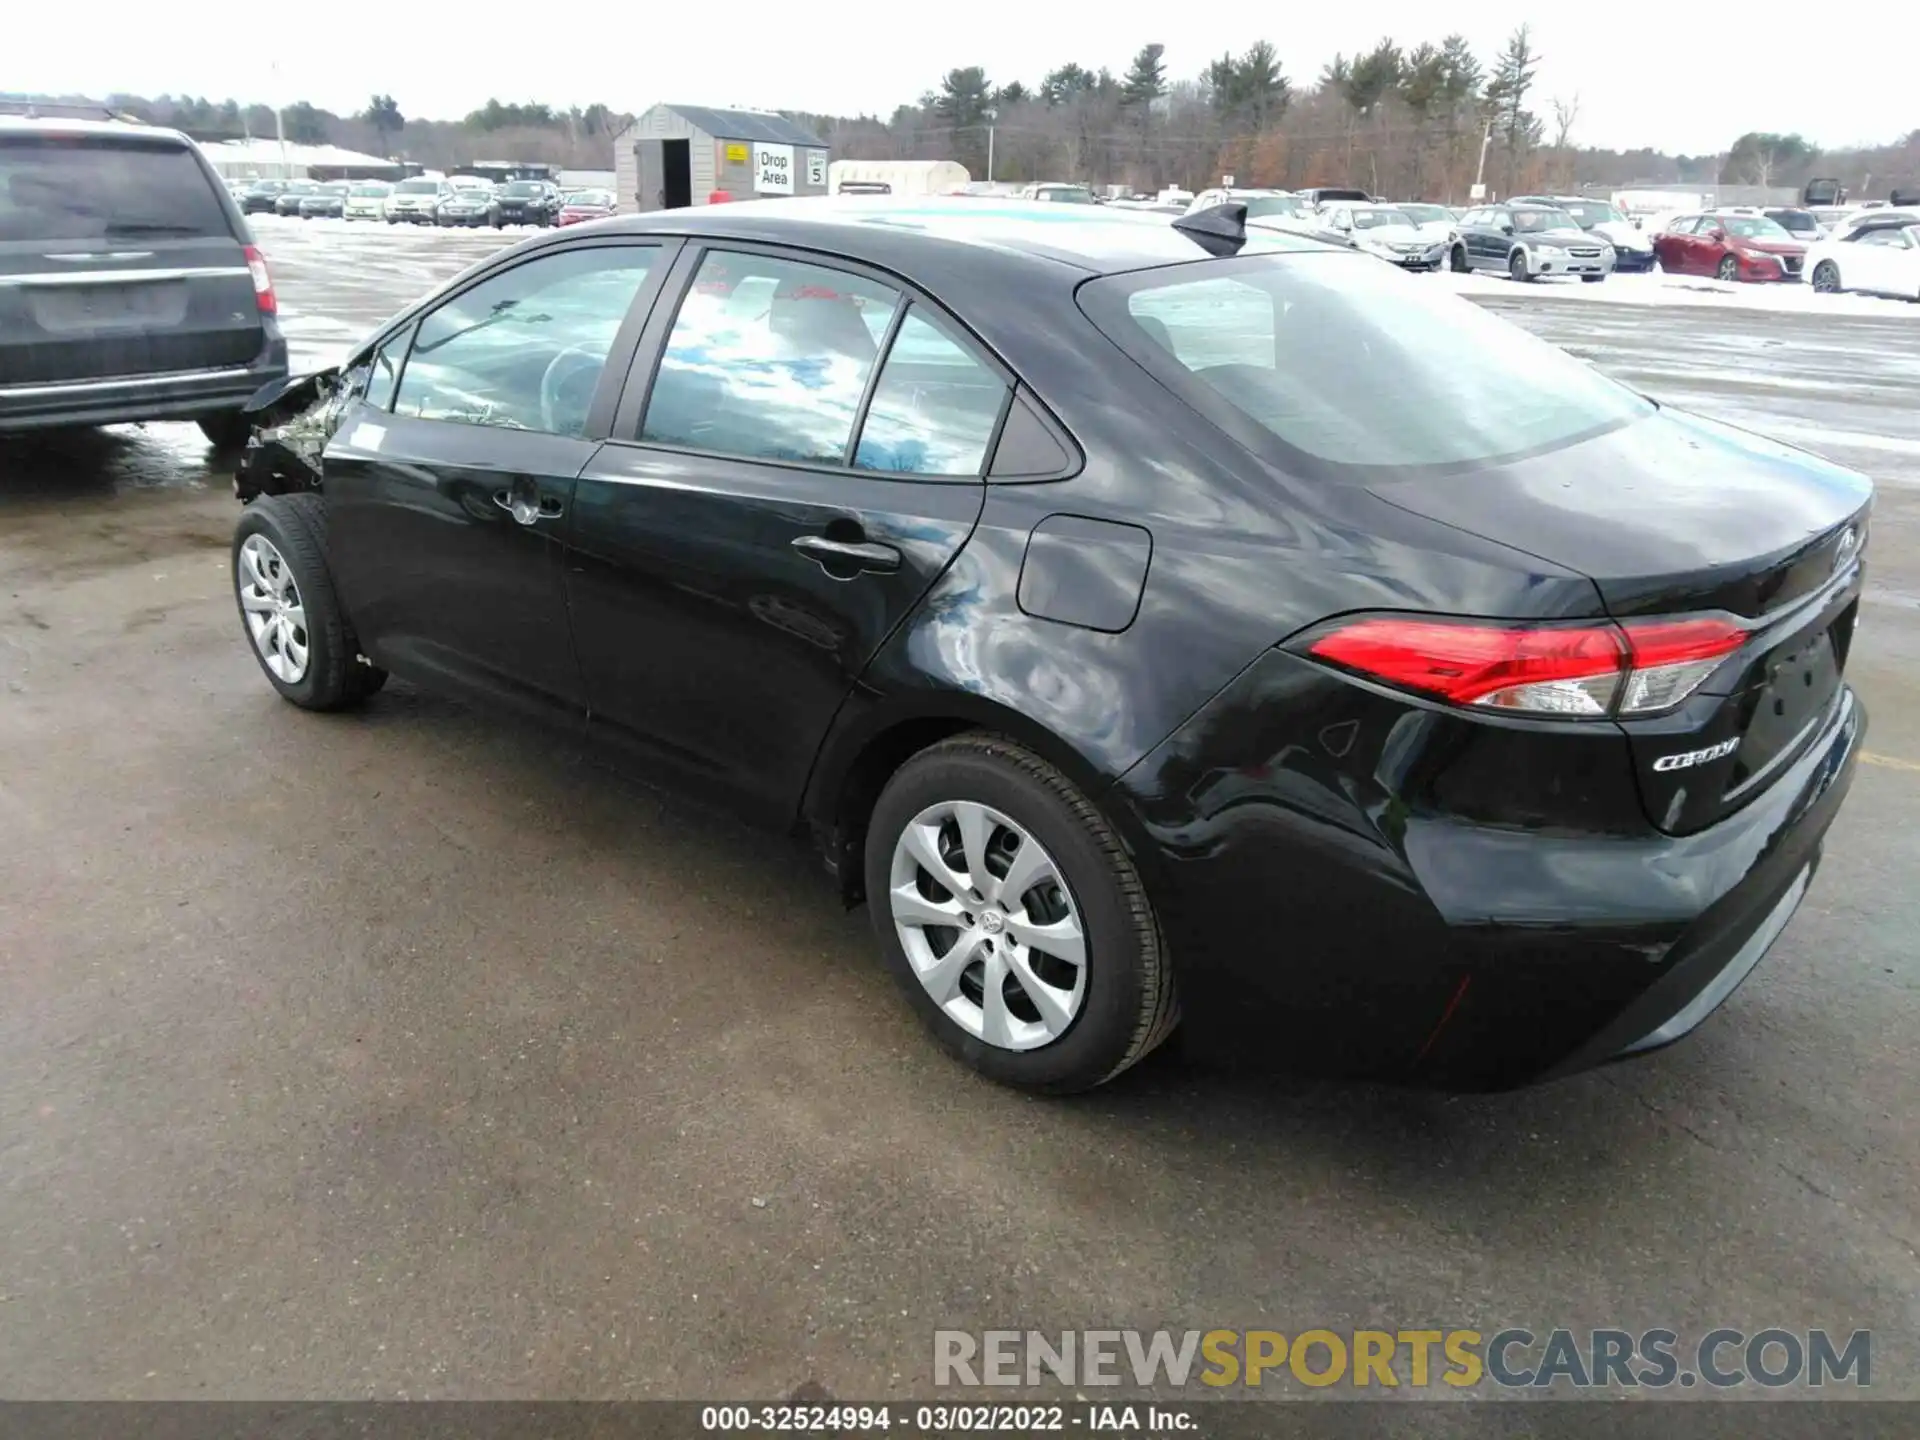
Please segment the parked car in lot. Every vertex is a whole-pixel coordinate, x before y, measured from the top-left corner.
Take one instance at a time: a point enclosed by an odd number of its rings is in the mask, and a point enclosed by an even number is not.
[[[424,178],[412,178],[396,183],[382,210],[388,223],[434,224],[439,205],[454,195],[454,188],[446,179]]]
[[[498,226],[502,225],[500,205],[492,187],[484,185],[459,185],[441,200],[435,210],[433,223],[437,226],[466,227]]]
[[[1458,216],[1447,207],[1420,202],[1395,202],[1394,207],[1411,220],[1422,237],[1450,242],[1457,237]]]
[[[1770,207],[1759,212],[1774,221],[1793,238],[1807,245],[1825,237],[1827,231],[1811,210],[1795,207]]]
[[[1920,224],[1896,215],[1887,220],[1868,219],[1834,236],[1815,241],[1809,248],[1805,260],[1805,270],[1815,290],[1827,293],[1850,291],[1885,295],[1920,301]]]
[[[1056,182],[1043,182],[1026,186],[1021,192],[1021,198],[1053,203],[1090,204],[1099,203],[1089,186]]]
[[[1500,270],[1519,282],[1547,276],[1578,275],[1586,283],[1601,283],[1615,266],[1612,246],[1586,232],[1572,216],[1559,208],[1514,203],[1485,206],[1470,210],[1459,223],[1459,234],[1448,261],[1453,271]]]
[[[1806,247],[1775,222],[1762,215],[1714,211],[1679,216],[1653,240],[1661,270],[1676,274],[1711,275],[1725,282],[1797,281],[1802,277]]]
[[[559,209],[557,225],[567,226],[612,215],[617,212],[617,202],[612,192],[603,190],[583,190],[568,195]]]
[[[560,198],[558,188],[549,182],[536,180],[510,181],[497,189],[499,223],[550,226],[557,220],[560,207]]]
[[[1185,214],[1196,214],[1223,204],[1233,203],[1245,205],[1245,225],[1254,228],[1303,235],[1351,248],[1351,239],[1327,226],[1325,217],[1315,212],[1300,196],[1288,191],[1271,189],[1218,187],[1200,193],[1181,208]]]
[[[195,420],[217,444],[237,444],[248,433],[240,409],[255,391],[287,375],[287,354],[269,273],[238,208],[193,143],[178,132],[137,124],[0,117],[0,420],[0,431],[151,420]]]
[[[308,181],[289,181],[274,199],[272,213],[284,217],[298,217],[303,202],[309,197],[319,193],[319,183]]]
[[[1790,447],[1655,404],[1455,294],[1305,239],[1229,226],[1219,208],[1177,221],[1083,206],[1076,219],[957,201],[828,198],[659,212],[531,239],[480,264],[380,327],[341,367],[267,396],[241,473],[232,569],[243,634],[268,683],[292,704],[324,711],[367,700],[390,672],[549,718],[616,763],[679,781],[819,843],[846,899],[866,898],[882,960],[941,1044],[996,1080],[1057,1092],[1101,1083],[1152,1050],[1181,1018],[1195,1047],[1246,1039],[1293,1062],[1455,1086],[1506,1086],[1660,1048],[1695,1027],[1760,961],[1804,896],[1863,743],[1864,713],[1846,679],[1872,490],[1862,476]],[[297,770],[330,763],[281,736],[275,763]]]
[[[1325,206],[1320,216],[1324,225],[1350,240],[1357,249],[1409,270],[1438,270],[1448,262],[1450,238],[1425,235],[1409,214],[1393,206],[1337,202]]]
[[[1543,206],[1558,209],[1571,216],[1583,230],[1605,242],[1614,250],[1614,272],[1643,272],[1652,270],[1656,263],[1651,238],[1611,202],[1576,196],[1522,196],[1513,198],[1511,204]]]
[[[288,181],[269,179],[256,181],[247,186],[240,199],[239,204],[243,214],[272,213],[279,195],[286,189]]]
[[[297,210],[301,219],[329,218],[343,218],[345,205],[353,188],[351,182],[327,182],[319,185],[313,194],[302,197]]]
[[[377,181],[354,182],[347,191],[341,214],[346,220],[379,220],[385,217],[385,206],[392,193],[393,187],[390,183]]]
[[[1296,192],[1308,205],[1316,209],[1331,203],[1341,202],[1352,203],[1371,203],[1373,198],[1367,191],[1351,187],[1312,187]]]

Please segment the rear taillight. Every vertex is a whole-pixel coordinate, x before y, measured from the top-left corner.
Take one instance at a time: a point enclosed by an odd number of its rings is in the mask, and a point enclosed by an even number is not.
[[[1453,704],[1545,716],[1602,718],[1656,713],[1682,703],[1747,636],[1743,628],[1720,618],[1575,626],[1518,626],[1378,616],[1353,620],[1317,636],[1306,649],[1311,656],[1391,686],[1430,695]]]
[[[265,259],[255,246],[249,244],[242,248],[255,293],[258,312],[267,315],[277,314],[277,302],[270,274]]]

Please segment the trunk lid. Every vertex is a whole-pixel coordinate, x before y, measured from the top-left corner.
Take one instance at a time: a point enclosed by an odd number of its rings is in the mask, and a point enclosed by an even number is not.
[[[0,385],[29,385],[247,365],[266,341],[235,215],[204,164],[179,139],[56,130],[0,135],[0,187],[12,202],[0,216]]]
[[[1679,708],[1664,715],[1621,720],[1650,821],[1671,834],[1692,833],[1741,808],[1813,741],[1838,698],[1857,608],[1872,489],[1863,477],[1804,452],[1698,417],[1666,412],[1571,448],[1476,473],[1377,482],[1373,493],[1398,506],[1588,575],[1609,615],[1623,623],[1719,613],[1737,618],[1748,636]]]

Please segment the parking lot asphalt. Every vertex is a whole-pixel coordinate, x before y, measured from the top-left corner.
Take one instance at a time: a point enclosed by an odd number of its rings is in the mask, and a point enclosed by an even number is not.
[[[1651,392],[1830,452],[1882,480],[1870,592],[1850,671],[1873,715],[1869,752],[1810,897],[1766,963],[1695,1037],[1652,1058],[1510,1096],[1451,1097],[1215,1071],[1166,1053],[1094,1096],[1046,1103],[992,1087],[941,1056],[875,963],[864,913],[846,913],[808,855],[594,768],[550,737],[394,684],[360,715],[313,717],[280,703],[259,675],[234,618],[225,551],[237,509],[196,430],[171,425],[0,445],[0,1397],[780,1396],[810,1380],[845,1398],[928,1394],[934,1328],[1627,1328],[1872,1328],[1874,1394],[1920,1398],[1919,1034],[1920,834],[1920,315],[1839,318],[1601,304],[1539,290],[1484,301]],[[299,355],[319,359],[498,239],[288,222],[260,224]]]

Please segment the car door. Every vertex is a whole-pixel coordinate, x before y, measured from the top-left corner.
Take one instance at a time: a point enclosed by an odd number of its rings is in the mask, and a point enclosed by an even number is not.
[[[664,247],[656,241],[610,239],[545,249],[475,279],[392,337],[374,357],[366,395],[343,415],[323,454],[330,552],[342,597],[365,653],[389,669],[541,714],[578,720],[584,713],[584,693],[569,634],[561,572],[561,535],[578,473],[599,446],[648,305],[665,272]]]
[[[1670,273],[1681,274],[1688,273],[1692,263],[1687,247],[1687,238],[1697,218],[1685,215],[1670,222],[1667,228],[1653,237],[1654,249],[1662,269]]]
[[[1848,289],[1890,294],[1900,288],[1895,273],[1903,256],[1905,237],[1901,230],[1890,227],[1877,227],[1859,233],[1850,246],[1851,251],[1841,268],[1842,278]]]
[[[984,500],[984,467],[1010,394],[1009,376],[935,305],[888,278],[767,248],[720,245],[686,252],[676,268],[686,279],[677,308],[659,306],[642,349],[655,363],[636,365],[611,438],[579,477],[565,582],[591,710],[590,733],[618,760],[667,765],[753,817],[777,822],[791,817],[822,737],[868,660],[914,607],[971,534]]]

